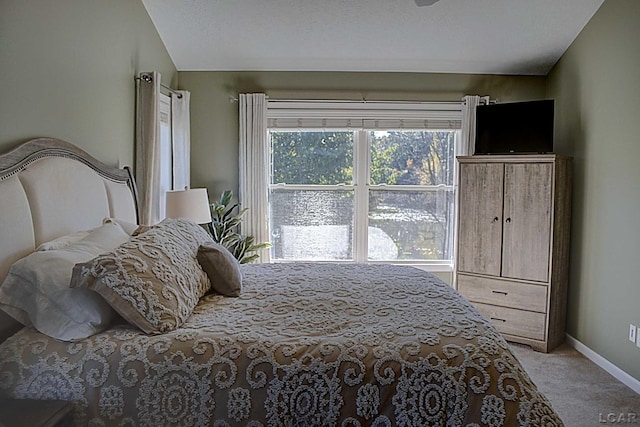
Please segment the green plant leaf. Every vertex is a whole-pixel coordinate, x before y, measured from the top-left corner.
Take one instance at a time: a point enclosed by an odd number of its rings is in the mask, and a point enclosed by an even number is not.
[[[271,247],[271,243],[264,243],[254,244],[254,236],[244,236],[238,232],[242,219],[248,210],[248,208],[244,208],[234,215],[234,213],[240,206],[236,203],[229,206],[233,197],[233,193],[229,190],[225,190],[221,195],[219,201],[211,204],[210,206],[212,213],[212,222],[206,227],[214,241],[226,247],[240,263],[246,263],[254,261],[260,257],[255,252]]]
[[[245,208],[241,210],[236,216],[236,218],[241,218],[245,215],[248,210],[248,208]]]
[[[247,249],[250,251],[256,251],[269,248],[272,246],[270,243],[262,243],[260,244],[252,245]]]
[[[254,255],[247,256],[238,261],[241,263],[239,264],[244,264],[249,263],[258,259],[258,255],[256,254],[252,254]]]
[[[232,198],[232,191],[230,190],[225,190],[221,195],[220,200],[220,204],[226,206],[229,204]]]
[[[234,205],[226,210],[222,215],[222,219],[224,219],[226,220],[233,212],[238,206],[238,204],[234,204]]]

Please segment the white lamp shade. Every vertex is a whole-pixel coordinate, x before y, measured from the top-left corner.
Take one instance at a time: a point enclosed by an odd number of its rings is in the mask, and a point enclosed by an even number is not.
[[[212,221],[207,190],[206,188],[197,188],[195,189],[188,189],[176,191],[168,191],[166,194],[166,216],[169,218],[187,218],[199,224],[208,223]]]

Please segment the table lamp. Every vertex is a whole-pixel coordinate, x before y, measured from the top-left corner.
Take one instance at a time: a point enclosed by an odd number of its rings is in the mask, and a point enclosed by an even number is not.
[[[170,191],[166,192],[166,216],[169,218],[186,218],[200,224],[210,223],[212,221],[210,207],[207,190],[206,188],[185,188],[184,190]]]

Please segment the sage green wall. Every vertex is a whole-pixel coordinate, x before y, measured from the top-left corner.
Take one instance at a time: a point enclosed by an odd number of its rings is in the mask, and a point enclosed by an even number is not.
[[[163,82],[168,85],[177,79],[176,69],[141,1],[128,0],[89,1],[83,0],[0,0],[0,153],[29,139],[42,136],[55,137],[72,142],[99,159],[111,165],[133,165],[135,128],[135,93],[134,76],[141,71],[157,70],[162,74]]]
[[[556,144],[564,151],[574,156],[574,183],[571,261],[568,315],[568,333],[627,373],[640,380],[640,349],[628,340],[629,323],[640,325],[640,47],[640,0],[606,0],[548,76],[548,96],[556,99]]]
[[[230,96],[237,97],[238,93],[265,92],[273,99],[338,99],[456,101],[466,94],[487,94],[502,101],[537,99],[545,97],[545,77],[525,77],[453,74],[387,73],[311,72],[183,72],[179,74],[179,87],[191,91],[191,178],[193,186],[204,186],[208,188],[212,199],[225,189],[231,189],[236,193],[238,186],[238,105],[229,101]]]

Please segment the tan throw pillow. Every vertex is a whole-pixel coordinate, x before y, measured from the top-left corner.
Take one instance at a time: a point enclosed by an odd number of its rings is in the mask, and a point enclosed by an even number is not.
[[[211,283],[211,288],[215,291],[226,296],[235,297],[240,296],[242,280],[242,275],[239,263],[229,250],[217,243],[209,243],[199,247],[197,259],[203,269],[209,278]]]
[[[109,253],[101,255],[90,261],[75,266],[71,283],[71,287],[86,287],[97,292],[128,322],[149,334],[165,333],[180,327],[189,316],[197,303],[210,287],[210,281],[197,261],[196,257],[199,245],[213,242],[207,232],[200,226],[184,218],[166,219],[144,233],[135,236]]]

